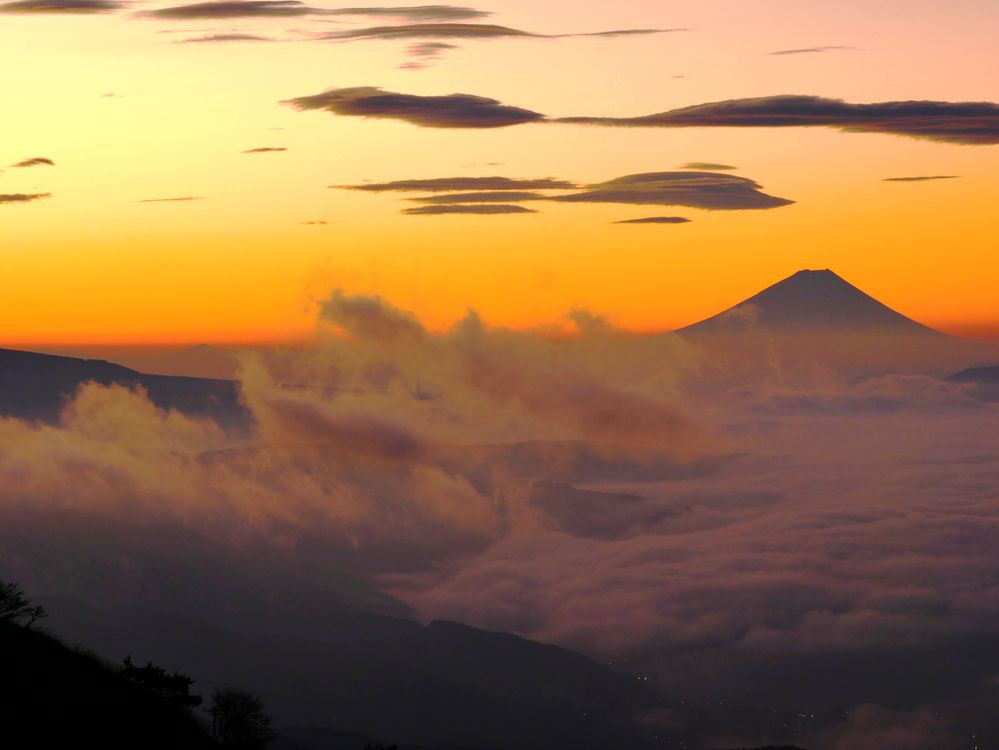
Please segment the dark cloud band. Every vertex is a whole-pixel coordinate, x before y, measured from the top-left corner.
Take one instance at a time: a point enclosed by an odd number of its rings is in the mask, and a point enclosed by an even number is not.
[[[17,193],[15,194],[0,194],[0,204],[14,204],[31,202],[51,197],[51,193],[43,193],[29,194]]]
[[[845,131],[883,133],[958,143],[983,145],[999,143],[999,104],[988,102],[965,102],[909,101],[856,104],[834,99],[811,96],[786,95],[714,102],[671,110],[646,116],[630,118],[580,117],[560,119],[556,122],[631,127],[768,127],[817,126],[834,127]]]
[[[218,0],[213,1],[174,6],[147,11],[141,14],[146,17],[177,20],[234,18],[239,17],[295,17],[315,14],[317,10],[297,0]]]
[[[300,0],[210,0],[205,2],[172,6],[149,11],[141,14],[148,17],[180,20],[249,17],[290,17],[314,15],[333,16],[364,16],[374,18],[393,18],[416,22],[442,22],[467,20],[486,17],[490,13],[463,6],[432,5],[389,7],[356,7],[329,9],[310,6]],[[53,1],[95,2],[99,0],[48,0]],[[41,2],[41,0],[24,0],[24,2]]]
[[[113,0],[15,0],[17,1],[0,4],[0,13],[21,14],[95,14],[113,12],[125,7],[125,3],[117,2]]]
[[[37,166],[54,166],[54,161],[48,158],[42,157],[36,157],[32,158],[26,159],[11,165],[13,168],[25,168]]]
[[[696,105],[640,117],[571,117],[552,119],[538,112],[503,104],[497,100],[473,95],[420,96],[387,92],[374,87],[331,89],[320,94],[292,99],[286,102],[300,109],[322,109],[340,115],[397,119],[424,126],[466,128],[500,127],[530,122],[542,122],[627,127],[832,127],[851,132],[883,133],[962,144],[987,145],[999,143],[999,104],[991,102],[957,102],[911,101],[858,104],[820,97],[791,95],[731,100]]]
[[[315,95],[294,98],[285,102],[300,110],[323,110],[340,115],[402,120],[419,126],[445,128],[486,128],[501,127],[542,120],[544,116],[536,112],[503,104],[496,100],[472,95],[456,94],[441,96],[420,96],[387,92],[374,87],[334,89]]]

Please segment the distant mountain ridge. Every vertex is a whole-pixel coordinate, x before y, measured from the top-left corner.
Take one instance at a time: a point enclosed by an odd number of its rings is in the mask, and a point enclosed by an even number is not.
[[[131,388],[142,386],[154,404],[163,409],[175,409],[191,416],[212,418],[227,428],[246,428],[252,419],[239,400],[239,385],[236,381],[202,378],[150,375],[102,360],[84,359],[0,348],[0,416],[55,423],[66,400],[84,383],[95,382],[104,385],[118,384]]]
[[[684,334],[736,333],[754,327],[778,333],[853,333],[911,335],[943,338],[945,335],[893,310],[851,284],[829,269],[799,271],[725,311],[677,331]]]

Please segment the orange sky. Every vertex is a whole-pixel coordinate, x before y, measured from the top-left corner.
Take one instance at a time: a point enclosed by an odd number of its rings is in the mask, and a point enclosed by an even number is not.
[[[495,14],[484,21],[547,34],[657,27],[689,27],[672,34],[610,38],[462,40],[423,70],[399,69],[408,41],[318,42],[304,34],[386,23],[382,20],[301,18],[176,21],[135,17],[158,3],[104,15],[0,15],[0,95],[5,107],[0,166],[42,156],[56,164],[0,171],[0,195],[52,193],[30,203],[0,203],[0,273],[5,281],[0,340],[4,345],[268,341],[305,338],[314,329],[315,303],[335,288],[381,295],[441,327],[473,308],[496,325],[527,326],[560,320],[572,308],[589,308],[624,326],[646,330],[678,327],[715,313],[802,267],[831,268],[887,304],[934,327],[973,335],[999,335],[999,232],[994,215],[999,192],[999,147],[961,145],[819,128],[618,129],[542,123],[487,130],[430,129],[404,123],[297,111],[278,102],[336,87],[371,86],[413,94],[475,93],[548,114],[631,116],[724,99],[794,93],[870,102],[912,99],[994,101],[999,59],[994,40],[999,8],[994,0],[688,1],[631,0],[616,2],[499,0],[478,6]],[[598,182],[633,173],[672,170],[689,161],[722,162],[795,204],[768,210],[714,211],[685,208],[553,203],[537,214],[501,216],[404,216],[404,194],[331,190],[325,186],[400,179],[492,175]],[[295,41],[176,44],[175,39],[233,30]],[[664,214],[689,217],[684,225],[615,225],[621,219]],[[909,183],[882,182],[887,176],[960,175],[959,179]],[[786,56],[768,52],[820,46],[856,47]],[[144,203],[140,200],[198,196],[194,201]],[[246,149],[267,146],[288,151],[244,155]]]

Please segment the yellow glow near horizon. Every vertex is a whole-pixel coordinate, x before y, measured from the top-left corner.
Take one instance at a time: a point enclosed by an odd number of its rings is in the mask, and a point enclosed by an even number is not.
[[[538,123],[495,130],[445,130],[293,110],[279,101],[332,87],[364,85],[417,94],[473,93],[554,115],[633,115],[721,99],[795,92],[863,101],[918,99],[973,101],[994,99],[999,62],[992,38],[999,10],[993,2],[767,2],[663,3],[641,0],[614,4],[504,0],[489,4],[497,23],[544,33],[687,26],[691,31],[642,38],[464,41],[423,71],[400,70],[406,41],[174,44],[176,39],[221,27],[280,36],[332,26],[308,19],[201,22],[152,21],[126,13],[97,17],[0,15],[0,96],[5,103],[1,165],[40,155],[57,164],[0,172],[0,194],[52,193],[52,199],[0,206],[0,270],[6,283],[0,315],[0,344],[236,342],[300,340],[314,330],[315,302],[334,288],[381,295],[440,329],[473,308],[494,324],[522,327],[560,320],[571,308],[589,308],[622,326],[643,330],[669,329],[707,317],[803,267],[830,268],[892,307],[933,327],[961,333],[999,334],[994,280],[999,274],[999,230],[993,216],[999,193],[999,150],[825,129],[616,129]],[[496,174],[596,182],[632,173],[671,170],[691,160],[727,163],[795,205],[764,211],[706,211],[675,207],[540,204],[537,215],[403,217],[407,196],[328,189],[369,180]],[[625,226],[612,221],[659,214],[688,216],[692,223],[673,226]],[[919,183],[884,183],[886,176],[956,174],[959,179]],[[861,48],[777,57],[766,52],[825,45]],[[186,196],[202,200],[163,204],[140,200]],[[262,145],[289,149],[282,153],[241,154]]]

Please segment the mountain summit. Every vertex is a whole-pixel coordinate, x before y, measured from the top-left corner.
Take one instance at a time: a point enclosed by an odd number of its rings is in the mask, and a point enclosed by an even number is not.
[[[749,327],[784,333],[849,333],[936,336],[944,335],[891,309],[846,281],[831,270],[801,270],[727,310],[700,322],[678,330],[685,334],[736,333]]]

